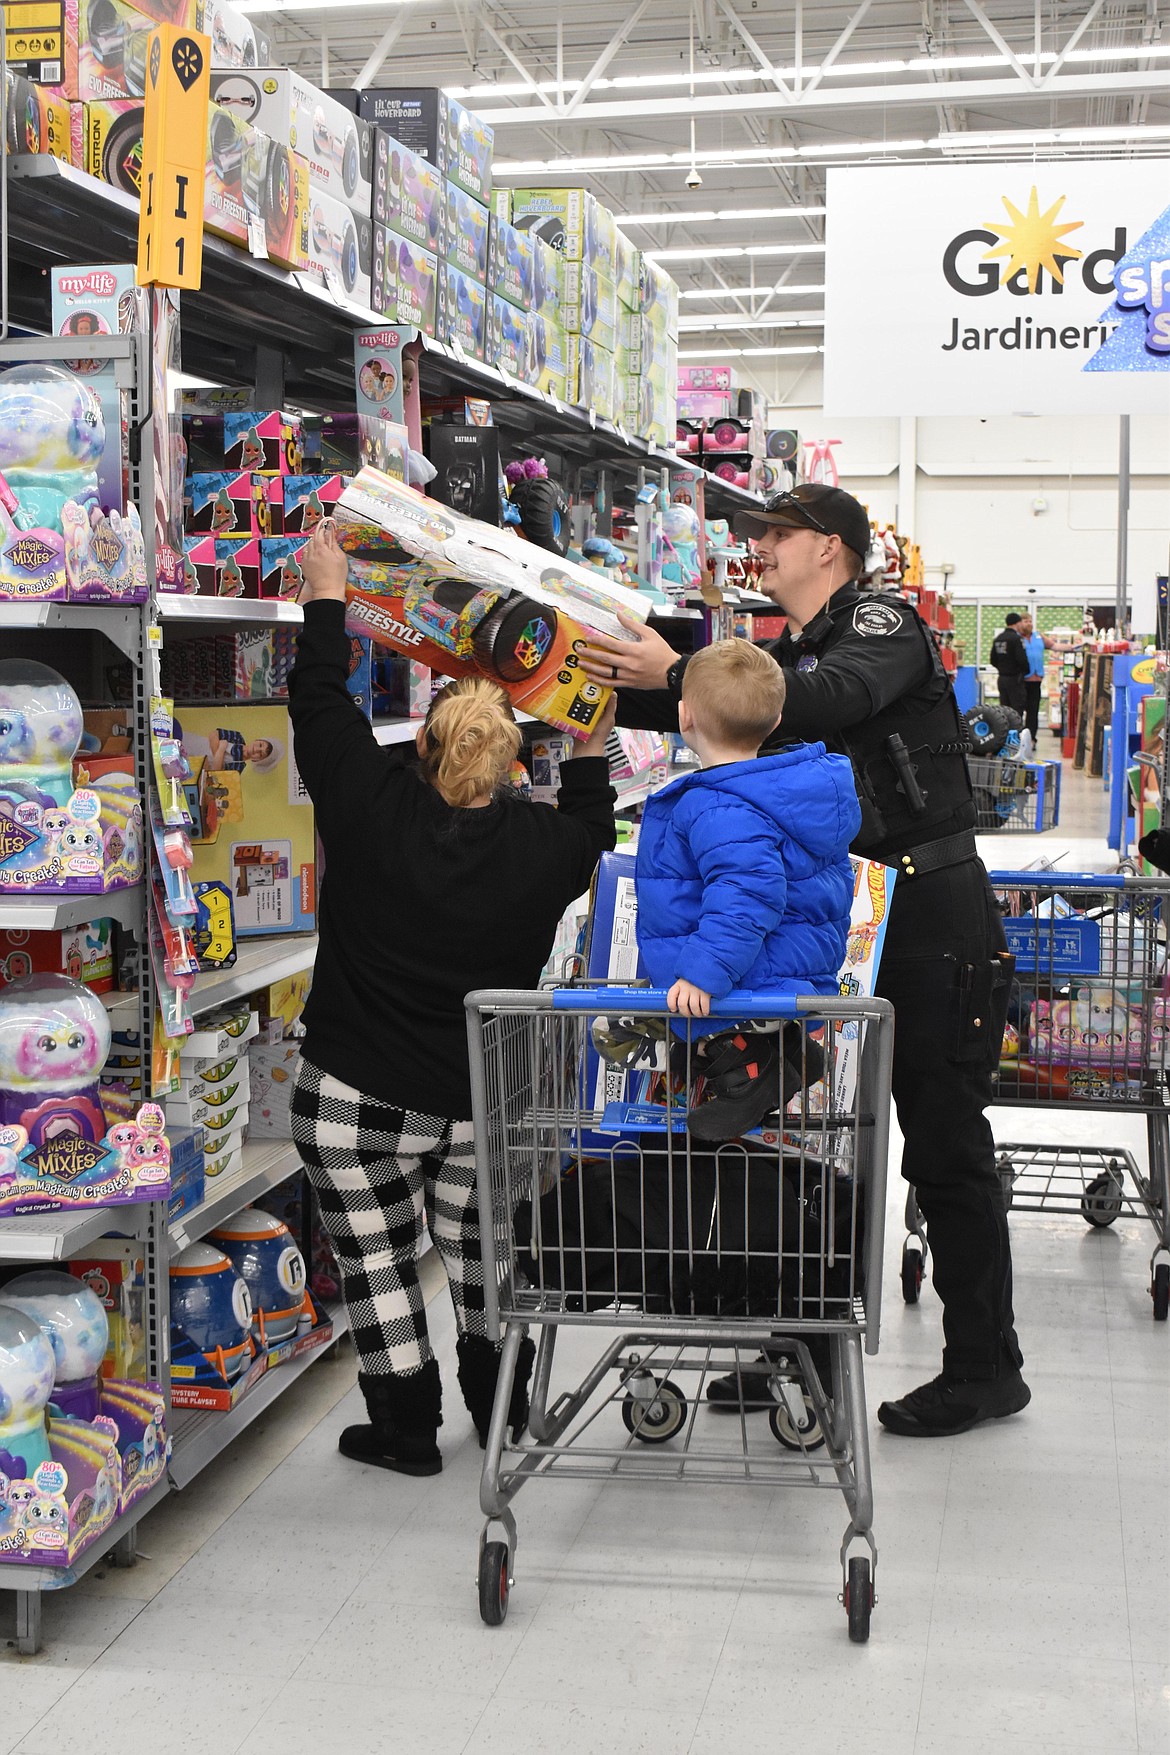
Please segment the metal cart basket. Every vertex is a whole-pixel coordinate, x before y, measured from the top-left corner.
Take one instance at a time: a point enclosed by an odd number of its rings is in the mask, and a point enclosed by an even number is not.
[[[1004,830],[1011,832],[1050,830],[1056,826],[1059,816],[1061,766],[1058,761],[1036,762],[1011,758],[967,756],[977,817],[976,830],[980,833]]]
[[[1170,926],[1170,878],[1100,875],[1048,872],[990,873],[990,882],[1001,909],[1015,973],[994,1098],[996,1105],[1122,1112],[1146,1117],[1147,1162],[1143,1169],[1126,1146],[996,1144],[1008,1204],[1015,1213],[1078,1214],[1092,1227],[1107,1227],[1123,1215],[1148,1219],[1156,1238],[1150,1269],[1154,1319],[1167,1320],[1170,1280],[1170,974],[1166,961]],[[907,1200],[907,1239],[902,1258],[902,1289],[906,1302],[918,1300],[927,1253],[925,1233],[912,1190]]]
[[[489,1333],[503,1332],[503,1354],[481,1480],[480,1607],[485,1622],[499,1624],[507,1611],[518,1534],[510,1503],[529,1478],[838,1486],[850,1512],[840,1556],[851,1639],[868,1638],[876,1563],[861,1351],[876,1352],[880,1306],[893,1015],[883,1000],[732,994],[712,1012],[767,1033],[775,1113],[763,1127],[730,1144],[706,1145],[687,1130],[687,1109],[703,1092],[700,1041],[671,1028],[663,994],[642,988],[585,988],[471,994],[468,1007],[486,1310]],[[599,1354],[578,1385],[549,1402],[557,1333],[568,1325],[604,1333]],[[527,1438],[507,1425],[518,1356],[530,1324],[537,1341]],[[742,1364],[738,1404],[720,1414],[703,1400],[705,1382]],[[745,1406],[767,1397],[769,1420],[746,1420]]]

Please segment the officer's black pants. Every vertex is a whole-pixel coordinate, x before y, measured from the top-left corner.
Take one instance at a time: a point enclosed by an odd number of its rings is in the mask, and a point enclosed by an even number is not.
[[[943,1303],[944,1367],[953,1377],[990,1378],[1023,1362],[1013,1323],[1011,1258],[1004,1195],[996,1169],[992,1131],[984,1113],[991,1096],[991,1067],[986,1050],[965,1045],[958,973],[962,965],[985,965],[1006,942],[981,862],[972,862],[895,883],[877,991],[896,1008],[893,1096],[904,1141],[902,1174],[913,1186],[928,1229],[934,1287]]]
[[[1040,680],[1027,680],[1025,684],[1026,699],[1024,711],[1026,729],[1031,733],[1034,746],[1038,735],[1042,684]]]

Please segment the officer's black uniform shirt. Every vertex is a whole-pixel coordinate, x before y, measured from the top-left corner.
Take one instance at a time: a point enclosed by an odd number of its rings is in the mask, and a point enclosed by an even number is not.
[[[1004,627],[994,638],[990,652],[990,662],[1002,678],[1027,678],[1031,668],[1024,642],[1014,627]]]
[[[861,592],[849,584],[836,592],[825,609],[794,638],[788,631],[777,640],[760,642],[786,672],[787,696],[781,725],[763,747],[766,753],[787,742],[821,740],[853,761],[863,823],[852,850],[870,857],[892,860],[901,852],[973,827],[975,815],[965,757],[966,737],[951,685],[928,629],[911,606],[896,596]],[[618,719],[621,724],[663,730],[676,730],[682,665],[675,667],[668,690],[620,693]],[[893,734],[905,743],[924,809],[913,809],[886,744]]]

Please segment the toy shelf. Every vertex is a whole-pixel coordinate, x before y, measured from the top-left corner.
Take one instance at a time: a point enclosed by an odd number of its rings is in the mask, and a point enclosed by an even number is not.
[[[125,1231],[132,1235],[137,1229],[139,1209],[135,1204],[121,1206],[28,1214],[0,1219],[0,1263],[61,1261],[79,1253],[89,1244],[112,1231]],[[0,1579],[6,1575],[0,1565]]]
[[[170,1490],[165,1476],[126,1511],[68,1567],[17,1565],[0,1565],[0,1590],[36,1593],[66,1588],[76,1583],[94,1566],[108,1559],[112,1551],[129,1536],[141,1519],[156,1507]],[[18,1622],[18,1649],[25,1655],[30,1655],[38,1648]]]
[[[0,896],[0,929],[8,931],[41,931],[62,929],[98,918],[111,918],[128,927],[141,920],[143,905],[143,886],[138,884],[111,891],[80,894],[12,896]]]
[[[233,1409],[226,1412],[193,1409],[175,1410],[172,1416],[173,1449],[169,1467],[170,1482],[180,1490],[185,1487],[317,1360],[348,1332],[349,1320],[344,1304],[324,1308],[333,1325],[331,1340],[289,1362],[269,1369]]]
[[[231,967],[204,973],[198,976],[188,1000],[188,1009],[195,1013],[202,1012],[312,967],[315,960],[318,941],[315,934],[292,934],[285,936],[241,941],[236,960]],[[118,992],[101,996],[111,1016],[111,1023],[118,1028],[117,1014],[125,1010],[128,1020],[137,1012],[138,994]]]
[[[200,623],[303,624],[303,610],[298,604],[279,599],[259,599],[225,598],[160,591],[156,599],[158,614],[163,621]]]
[[[243,1207],[258,1199],[299,1170],[300,1160],[293,1141],[278,1139],[266,1141],[253,1139],[244,1144],[242,1166],[234,1174],[207,1182],[205,1199],[197,1206],[182,1214],[170,1224],[169,1233],[172,1250],[178,1251],[197,1241]]]

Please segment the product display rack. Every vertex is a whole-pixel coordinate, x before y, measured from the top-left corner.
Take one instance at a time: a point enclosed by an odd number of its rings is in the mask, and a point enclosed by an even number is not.
[[[184,368],[214,381],[248,381],[254,376],[265,407],[288,400],[323,409],[353,402],[352,347],[357,330],[393,327],[385,317],[335,296],[310,275],[288,272],[208,233],[204,236],[203,287],[182,297]],[[8,159],[9,245],[13,260],[40,270],[60,263],[63,239],[69,239],[69,254],[77,261],[133,260],[137,251],[138,200],[54,158],[23,155]],[[574,405],[567,404],[427,335],[419,371],[424,394],[454,390],[492,398],[494,422],[513,438],[532,434],[539,444],[562,448],[577,461],[591,460],[634,473],[641,467],[694,473],[694,464]],[[709,516],[731,516],[736,509],[761,503],[758,496],[711,475],[703,477]],[[44,327],[40,274],[18,277],[13,289],[13,318],[31,328]],[[163,615],[177,613],[162,604]]]
[[[0,1262],[62,1261],[111,1231],[134,1239],[142,1245],[144,1268],[144,1342],[146,1377],[159,1384],[168,1403],[169,1313],[166,1202],[157,1201],[0,1221]],[[0,343],[0,367],[37,363],[65,364],[96,355],[111,361],[123,402],[128,434],[127,495],[137,506],[154,507],[151,372],[148,337],[132,335]],[[101,633],[131,663],[134,772],[139,796],[145,801],[150,772],[148,663],[150,607],[54,603],[0,605],[0,630],[28,630],[25,642],[58,631]],[[0,924],[34,929],[72,924],[104,913],[136,929],[136,1027],[140,1045],[138,1069],[145,1089],[149,1087],[149,1047],[154,1008],[154,987],[146,934],[147,893],[145,883],[104,895],[28,896],[0,902]],[[137,1522],[167,1491],[164,1481],[129,1509],[67,1569],[0,1564],[0,1588],[16,1595],[18,1648],[24,1653],[34,1653],[40,1646],[42,1593],[69,1585],[111,1550],[119,1566],[135,1562]],[[153,518],[144,525],[148,569],[153,568]]]

